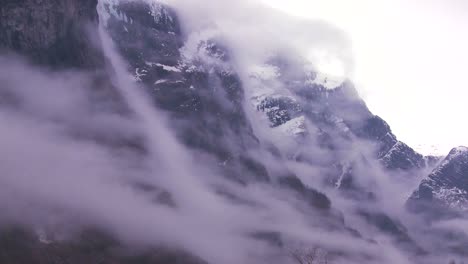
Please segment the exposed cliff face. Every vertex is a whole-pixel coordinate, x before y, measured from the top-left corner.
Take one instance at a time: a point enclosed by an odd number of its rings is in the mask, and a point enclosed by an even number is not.
[[[347,226],[345,219],[334,207],[332,200],[297,176],[286,164],[291,163],[323,169],[327,184],[317,186],[344,191],[355,204],[356,215],[370,226],[391,237],[396,242],[417,253],[424,251],[410,235],[402,222],[382,209],[365,206],[379,199],[372,188],[360,186],[356,183],[358,178],[374,179],[373,165],[392,171],[410,174],[435,166],[435,160],[424,157],[396,138],[386,121],[371,113],[349,82],[330,82],[311,70],[305,72],[302,64],[287,63],[283,58],[276,58],[262,66],[275,70],[270,79],[253,75],[259,86],[281,85],[286,88],[282,91],[259,93],[248,99],[244,83],[232,64],[230,51],[222,41],[212,36],[188,36],[183,34],[182,26],[174,10],[162,4],[133,1],[122,1],[114,6],[108,6],[109,19],[106,23],[110,34],[135,79],[145,90],[157,106],[169,114],[174,134],[190,149],[210,156],[222,174],[242,186],[257,184],[277,188],[307,205],[306,218],[324,218],[326,223],[321,228],[366,240],[361,234]],[[0,47],[6,51],[13,51],[23,55],[36,64],[57,69],[74,69],[91,70],[99,75],[91,89],[113,91],[109,76],[104,70],[105,60],[99,46],[99,40],[94,41],[93,33],[97,27],[96,0],[0,0]],[[7,230],[0,238],[0,262],[29,263],[45,263],[52,258],[58,263],[102,262],[107,263],[199,263],[198,259],[179,253],[153,256],[132,258],[115,255],[115,245],[120,248],[119,242],[92,232],[93,237],[62,242],[39,241],[36,236]],[[468,190],[466,156],[464,148],[453,151],[412,196],[411,200],[423,200],[432,206],[440,204],[450,207],[466,203]],[[287,152],[256,133],[245,109],[245,101],[254,104],[254,110],[268,121],[271,131],[283,133],[283,139],[294,141],[293,152]],[[101,133],[90,140],[101,143],[108,141],[115,145],[137,145],[142,148],[140,141],[131,138],[124,142],[105,127]],[[282,233],[270,230],[258,232],[254,230],[255,238],[283,247]],[[243,197],[219,191],[230,202],[244,202]],[[353,146],[353,142],[365,142],[371,144],[371,152]],[[153,193],[157,187],[141,184],[136,188],[143,192]],[[170,193],[163,192],[168,204],[175,207]],[[26,251],[31,254],[21,255],[18,251]]]
[[[96,10],[97,0],[0,0],[0,49],[16,51],[35,63],[55,68],[71,67],[78,68],[92,68],[103,65],[103,57],[98,48],[98,41],[94,41],[91,31],[96,30],[98,19]]]
[[[389,125],[381,118],[371,113],[364,102],[359,96],[352,83],[340,80],[328,80],[312,70],[300,60],[292,61],[285,58],[278,57],[260,66],[259,74],[251,74],[256,86],[255,94],[251,100],[255,108],[266,116],[273,132],[281,134],[280,140],[290,139],[294,142],[291,147],[281,153],[285,158],[300,163],[311,164],[326,168],[328,174],[327,179],[328,183],[359,199],[370,200],[377,198],[380,194],[371,188],[363,188],[358,179],[375,179],[378,170],[369,169],[373,167],[379,167],[394,174],[403,175],[410,180],[416,180],[435,166],[435,162],[430,158],[423,156],[401,141],[393,134]],[[318,148],[322,154],[321,160],[311,149]],[[270,87],[279,86],[283,88],[275,90]]]
[[[253,179],[261,181],[268,181],[269,177],[266,169],[259,161],[248,155],[248,151],[259,147],[259,143],[254,135],[243,108],[244,91],[239,78],[227,61],[222,60],[229,52],[213,40],[201,40],[197,43],[187,43],[182,33],[178,18],[172,9],[159,3],[148,4],[141,1],[123,1],[116,5],[105,5],[111,15],[106,23],[110,34],[124,58],[129,62],[130,70],[137,81],[144,85],[157,106],[167,111],[173,117],[171,123],[178,138],[189,147],[214,155],[223,168],[232,179],[243,182]],[[185,58],[182,53],[185,45],[194,45],[198,57],[191,59]],[[204,57],[213,61],[212,65],[200,59]]]
[[[113,238],[107,234],[94,230],[88,230],[76,235],[71,240],[63,241],[59,243],[45,240],[46,239],[39,240],[30,231],[15,227],[6,228],[0,227],[0,263],[5,264],[61,264],[65,263],[70,264],[96,263],[105,264],[165,264],[169,263],[174,264],[205,264],[207,263],[189,254],[183,252],[172,250],[143,250],[136,252],[130,249],[126,248]]]
[[[430,216],[435,218],[455,216],[461,213],[466,213],[468,209],[468,148],[463,147],[459,147],[452,150],[449,154],[432,172],[429,176],[422,181],[418,188],[411,196],[408,201],[409,207],[414,211],[426,213]]]
[[[291,137],[305,145],[292,155],[276,150],[279,168],[287,158],[299,162],[315,162],[318,157],[309,155],[308,140],[315,140],[331,153],[349,150],[349,145],[356,139],[367,140],[384,149],[381,153],[372,153],[368,160],[381,159],[398,142],[385,121],[373,115],[359,97],[351,84],[347,82],[339,84],[331,90],[310,71],[299,71],[300,65],[291,65],[283,62],[280,58],[265,67],[276,67],[279,82],[289,89],[290,93],[257,94],[252,98],[246,98],[245,88],[230,61],[230,52],[217,39],[208,37],[197,39],[183,36],[177,15],[171,8],[155,2],[151,5],[137,1],[122,1],[118,4],[106,6],[110,16],[106,24],[110,34],[124,58],[129,62],[129,71],[133,73],[135,80],[145,86],[157,105],[168,112],[172,117],[171,122],[181,141],[189,147],[214,155],[222,165],[222,172],[230,178],[245,183],[275,179],[280,187],[289,190],[313,207],[321,209],[324,216],[333,205],[328,197],[306,185],[291,172],[284,169],[283,174],[277,175],[248,153],[252,150],[262,154],[262,145],[255,135],[244,109],[243,101],[253,101],[256,110],[266,115],[273,130],[284,130],[286,138]],[[397,160],[382,164],[403,170],[419,169],[426,166],[423,157],[408,147],[402,151],[396,149],[392,152],[395,157],[409,156],[408,165]],[[396,226],[398,222],[381,212],[376,213],[368,212],[363,209],[359,215],[379,229],[384,229],[389,222]],[[330,175],[331,181],[340,181],[339,188],[352,189],[352,168],[343,166],[334,175]],[[409,237],[406,230],[393,228],[390,232],[399,241],[403,236],[414,249],[420,250]],[[331,168],[345,161],[338,155],[324,166]],[[354,189],[366,200],[373,197],[367,190]],[[309,121],[320,131],[316,133],[306,126]],[[385,148],[385,134],[392,138]],[[343,228],[343,223],[337,223],[333,228]],[[264,80],[263,85],[268,86],[268,81]],[[347,179],[338,179],[340,175]],[[358,163],[362,161],[348,161]],[[381,220],[376,215],[386,220]]]
[[[76,73],[82,82],[80,88],[87,91],[90,96],[89,115],[99,115],[109,113],[128,114],[128,110],[118,94],[110,79],[112,74],[106,71],[106,62],[97,32],[98,28],[97,0],[0,0],[0,56],[13,54],[21,56],[34,65],[34,69],[46,69],[47,74],[56,75]],[[81,230],[65,239],[56,240],[50,237],[51,233],[41,233],[25,224],[17,222],[12,223],[2,218],[0,225],[0,262],[5,264],[58,263],[80,264],[85,263],[104,263],[108,264],[123,263],[174,263],[185,264],[190,263],[199,264],[206,263],[192,255],[176,250],[147,248],[141,251],[135,252],[113,236],[92,228],[88,230]],[[91,132],[84,123],[64,113],[64,118],[58,123],[74,123],[71,134],[79,141],[97,142],[109,150],[117,148],[136,149],[142,148],[138,138],[126,139],[109,131],[101,133]],[[2,92],[16,88],[4,80],[10,69],[5,68],[5,61],[2,56],[0,72],[0,110],[8,109],[17,103],[15,99]],[[38,77],[24,75],[25,79]],[[63,103],[59,95],[56,102]],[[100,102],[96,106],[91,102]],[[30,90],[43,88],[39,86]],[[87,120],[88,125],[94,121]],[[65,85],[63,89],[70,88]],[[69,92],[73,93],[71,87]]]

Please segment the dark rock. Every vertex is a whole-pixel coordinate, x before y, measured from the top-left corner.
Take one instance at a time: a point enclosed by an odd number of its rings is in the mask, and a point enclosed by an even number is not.
[[[366,210],[359,210],[358,214],[369,224],[373,226],[381,232],[385,233],[394,239],[398,246],[403,249],[419,255],[428,253],[426,251],[416,244],[416,243],[410,236],[408,231],[404,225],[399,221],[382,212],[377,212]]]
[[[449,154],[430,174],[430,175],[421,182],[417,190],[412,194],[407,203],[409,209],[415,212],[420,212],[425,214],[430,218],[436,218],[454,217],[468,210],[468,148],[460,147],[452,150]]]
[[[254,233],[250,235],[255,239],[267,242],[269,245],[281,248],[284,247],[284,243],[281,237],[281,234],[277,232],[267,231],[259,231]]]
[[[98,18],[96,10],[97,0],[22,0],[16,1],[0,0],[0,48],[4,51],[14,51],[25,56],[33,62],[42,65],[58,69],[71,67],[76,68],[95,68],[104,66],[104,58],[99,48],[99,41],[95,41]]]
[[[277,127],[282,125],[294,118],[301,116],[302,112],[303,112],[300,105],[297,101],[290,97],[284,96],[271,96],[263,99],[257,106],[257,110],[265,112],[269,119],[272,127]]]
[[[285,177],[280,177],[278,180],[279,185],[285,188],[291,189],[300,195],[302,199],[303,199],[315,208],[327,210],[331,208],[331,202],[328,197],[324,194],[314,189],[304,185],[300,179],[295,176],[287,176]]]
[[[32,231],[12,226],[14,227],[3,227],[0,231],[0,263],[5,264],[76,264],[89,263],[112,264],[162,264],[166,263],[183,264],[206,264],[206,262],[197,257],[183,251],[164,248],[134,250],[126,247],[117,240],[105,233],[91,229],[86,230],[74,235],[68,240],[64,240],[57,242],[44,243],[38,240]]]
[[[196,46],[196,53],[211,58],[215,63],[210,65],[195,55],[190,61],[183,57],[180,50],[187,40],[182,34],[178,18],[172,9],[160,3],[149,4],[139,1],[123,1],[115,6],[108,6],[108,10],[114,10],[108,22],[108,29],[120,52],[129,63],[129,70],[135,73],[135,78],[145,87],[157,106],[165,110],[173,117],[171,123],[179,139],[189,147],[214,155],[225,168],[226,175],[237,181],[245,183],[251,180],[267,181],[269,179],[267,170],[260,162],[245,153],[260,146],[254,134],[243,108],[244,92],[239,78],[227,61],[229,53],[225,47],[214,39],[201,40]]]

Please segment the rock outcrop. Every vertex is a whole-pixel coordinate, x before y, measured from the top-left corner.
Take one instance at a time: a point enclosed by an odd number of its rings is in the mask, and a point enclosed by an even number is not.
[[[7,51],[14,51],[25,56],[30,60],[35,63],[57,69],[64,68],[94,68],[104,65],[104,59],[99,47],[99,41],[96,34],[98,19],[96,8],[97,0],[11,0],[0,0],[0,50]]]
[[[459,147],[453,149],[445,159],[432,171],[430,175],[421,182],[417,190],[411,196],[408,201],[408,205],[411,210],[418,212],[422,212],[427,214],[433,218],[456,216],[462,213],[466,213],[468,209],[468,148],[464,147]]]
[[[175,10],[158,2],[132,1],[111,1],[104,7],[108,15],[105,25],[120,54],[128,64],[128,70],[157,107],[165,111],[170,118],[170,125],[178,139],[191,151],[202,154],[219,173],[241,188],[251,184],[262,184],[305,204],[304,215],[312,211],[314,220],[326,219],[320,228],[364,239],[359,232],[347,226],[344,215],[334,208],[333,200],[324,193],[315,190],[316,186],[339,191],[333,195],[344,195],[355,203],[355,215],[359,219],[413,252],[426,253],[397,218],[373,207],[380,198],[370,183],[366,186],[358,182],[364,178],[373,184],[376,171],[418,176],[436,166],[438,159],[421,155],[397,138],[383,119],[371,113],[351,83],[345,80],[331,80],[308,68],[300,60],[294,61],[278,56],[261,66],[270,72],[269,76],[250,75],[258,87],[257,94],[248,94],[232,60],[229,48],[217,35],[192,35],[184,31]],[[98,18],[96,7],[98,0],[0,0],[0,53],[18,53],[35,65],[59,71],[75,70],[91,73],[94,82],[91,89],[114,104],[119,97],[111,82],[112,74],[106,71],[106,61],[97,32]],[[204,263],[195,257],[179,252],[174,254],[165,250],[134,258],[115,255],[114,247],[122,250],[118,241],[93,231],[89,237],[57,242],[41,241],[29,232],[14,228],[0,231],[0,263],[98,263]],[[421,211],[458,212],[468,209],[468,149],[458,148],[453,150],[421,184],[408,201],[410,207]],[[246,110],[246,102],[249,107],[266,121],[272,133],[280,133],[285,141],[292,141],[292,147],[284,148],[273,139],[255,132],[253,121]],[[288,166],[291,162],[295,166],[314,166],[326,183],[310,186]],[[253,237],[282,247],[281,233],[274,230],[256,232],[252,229]],[[220,195],[232,202],[244,202],[243,198],[219,190]],[[158,187],[136,184],[141,192],[154,192]],[[91,140],[101,143],[109,140],[109,131]],[[171,194],[161,190],[168,206],[176,207],[171,198]],[[124,142],[144,150],[143,142]],[[285,89],[268,90],[273,84]]]

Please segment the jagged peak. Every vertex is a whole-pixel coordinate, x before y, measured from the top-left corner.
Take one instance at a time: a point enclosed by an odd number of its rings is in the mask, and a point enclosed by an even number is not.
[[[462,154],[467,154],[468,152],[468,147],[462,146],[458,146],[460,147],[453,148],[450,152],[448,156],[450,157],[451,156],[458,156]]]
[[[431,174],[432,175],[437,175],[441,170],[454,162],[456,162],[461,158],[467,157],[468,159],[468,147],[461,146],[459,147],[453,148],[447,156],[443,160],[434,170]]]
[[[449,153],[442,161],[434,170],[432,174],[436,174],[437,173],[443,168],[451,164],[455,161],[460,159],[461,158],[467,157],[468,159],[468,147],[461,146],[459,147],[453,148]]]

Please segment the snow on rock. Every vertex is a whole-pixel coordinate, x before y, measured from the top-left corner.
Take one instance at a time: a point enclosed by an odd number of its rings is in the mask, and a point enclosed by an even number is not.
[[[102,0],[99,5],[98,7],[101,15],[103,19],[101,21],[105,24],[103,25],[107,26],[107,22],[110,17],[114,17],[123,22],[133,24],[134,20],[130,18],[123,12],[119,11],[116,7],[120,4],[120,0]]]
[[[262,64],[264,65],[256,65],[252,66],[249,70],[249,76],[252,78],[258,79],[259,80],[266,81],[278,78],[280,75],[279,68],[275,66],[267,64]]]
[[[229,57],[227,50],[221,44],[216,41],[219,35],[219,31],[215,29],[207,29],[205,30],[195,32],[189,35],[184,45],[180,50],[182,57],[182,63],[188,67],[192,67],[191,71],[202,71],[207,72],[215,68],[222,69],[231,74],[233,71],[231,63],[229,63],[227,58]]]
[[[330,90],[335,89],[341,86],[345,80],[344,78],[340,77],[335,77],[331,76],[318,72],[315,74],[315,78],[311,78],[306,81],[306,84],[311,85],[318,85]]]
[[[141,77],[143,77],[147,75],[148,71],[145,69],[136,68],[135,71],[134,79],[137,81],[142,81]]]
[[[349,161],[345,161],[345,162],[341,164],[341,172],[338,178],[335,183],[335,188],[339,189],[340,188],[342,184],[344,179],[349,172],[352,168],[352,167]]]
[[[301,136],[307,133],[306,121],[304,116],[300,116],[291,120],[276,128],[274,129],[278,130],[287,135],[297,137],[297,136]]]
[[[151,67],[154,66],[160,67],[164,69],[166,71],[177,72],[181,72],[181,71],[178,67],[174,66],[171,66],[158,63],[146,62],[145,63],[146,65]]]
[[[156,85],[166,83],[169,81],[165,79],[163,79],[156,81],[154,84]]]
[[[456,156],[464,154],[468,154],[468,147],[460,146],[461,147],[457,147],[453,149],[452,150],[449,154],[449,158],[450,157]]]
[[[164,19],[168,19],[171,22],[173,22],[173,18],[171,14],[170,14],[165,6],[159,3],[155,2],[150,2],[151,9],[150,10],[151,14],[156,22],[158,23],[163,22]]]
[[[181,72],[181,70],[176,67],[172,66],[165,65],[157,63],[156,66],[162,67],[164,70],[168,71],[177,72]]]
[[[468,210],[468,193],[466,190],[462,190],[457,187],[453,187],[451,188],[442,188],[433,191],[433,194],[435,198],[446,203],[449,208],[463,211]]]
[[[448,166],[455,162],[454,161],[454,160],[459,159],[463,159],[463,156],[466,156],[467,161],[468,159],[468,148],[466,147],[458,147],[453,149],[452,149],[448,155],[447,156],[432,173],[433,174],[442,173],[443,170]]]
[[[267,94],[259,96],[253,98],[252,101],[257,111],[264,112],[268,118],[270,122],[270,127],[277,127],[284,124],[289,121],[299,116],[302,116],[303,111],[300,105],[294,97],[280,94],[274,94],[266,95]]]
[[[444,205],[446,209],[451,209],[464,211],[468,210],[468,148],[464,147],[458,147],[451,150],[447,157],[433,170],[429,176],[422,181],[418,189],[414,192],[410,198],[410,202],[416,201],[435,202],[435,203]]]

